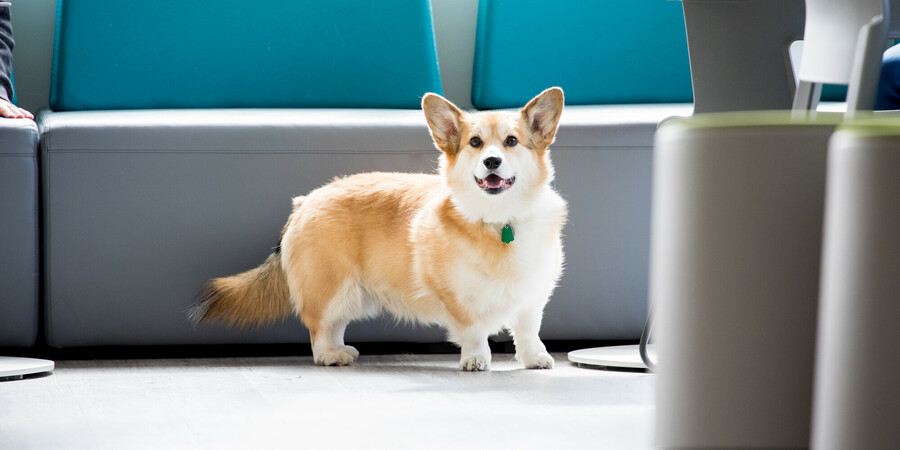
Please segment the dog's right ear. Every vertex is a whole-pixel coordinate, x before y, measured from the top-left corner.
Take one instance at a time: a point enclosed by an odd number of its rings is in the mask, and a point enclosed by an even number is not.
[[[458,151],[460,139],[462,111],[452,103],[441,96],[433,93],[429,93],[424,96],[422,103],[422,108],[433,139],[438,148],[445,153],[452,154]]]
[[[564,95],[562,89],[558,87],[552,87],[544,91],[533,99],[521,110],[521,114],[525,117],[535,145],[540,148],[545,148],[554,142],[555,135],[564,105]]]

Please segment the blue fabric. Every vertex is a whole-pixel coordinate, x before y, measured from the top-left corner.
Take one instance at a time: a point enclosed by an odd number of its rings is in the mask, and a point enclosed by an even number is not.
[[[876,110],[900,110],[900,45],[896,45],[886,50],[883,57],[882,68],[874,108]]]
[[[480,0],[472,94],[473,105],[481,109],[499,108],[520,106],[542,90],[551,86],[560,86],[566,91],[566,104],[605,104],[693,102],[689,60],[681,2],[654,0]]]
[[[429,0],[183,0],[164,3],[115,0],[59,0],[51,93],[51,109],[65,110],[164,108],[295,107],[345,107],[418,108],[422,94],[441,90]]]

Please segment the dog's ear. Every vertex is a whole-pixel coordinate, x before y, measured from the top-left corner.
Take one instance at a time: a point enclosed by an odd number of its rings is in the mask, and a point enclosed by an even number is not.
[[[460,139],[462,112],[452,103],[441,96],[433,93],[429,93],[424,96],[422,103],[422,108],[433,139],[438,148],[447,154],[452,154],[458,151]]]
[[[564,104],[564,97],[563,90],[558,87],[553,87],[544,91],[530,101],[521,111],[521,113],[525,119],[534,144],[536,148],[545,148],[553,143],[558,124],[560,119]]]

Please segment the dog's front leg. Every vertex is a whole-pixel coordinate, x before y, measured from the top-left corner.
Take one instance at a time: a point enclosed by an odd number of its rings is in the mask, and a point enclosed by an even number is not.
[[[554,360],[547,352],[545,346],[538,335],[540,329],[543,311],[543,307],[538,308],[528,309],[521,312],[509,328],[513,338],[516,351],[516,359],[522,362],[527,369],[549,369],[553,368]]]
[[[475,324],[464,329],[451,331],[451,338],[460,345],[461,349],[460,369],[464,371],[486,371],[490,370],[491,354],[488,342],[489,331],[483,329]]]

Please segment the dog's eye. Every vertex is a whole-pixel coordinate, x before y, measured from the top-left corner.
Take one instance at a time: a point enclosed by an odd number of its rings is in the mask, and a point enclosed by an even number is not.
[[[469,145],[474,148],[478,148],[482,146],[483,143],[481,139],[477,136],[470,138]]]
[[[517,145],[518,141],[516,137],[514,136],[508,136],[504,142],[505,146],[509,147],[513,147]]]

